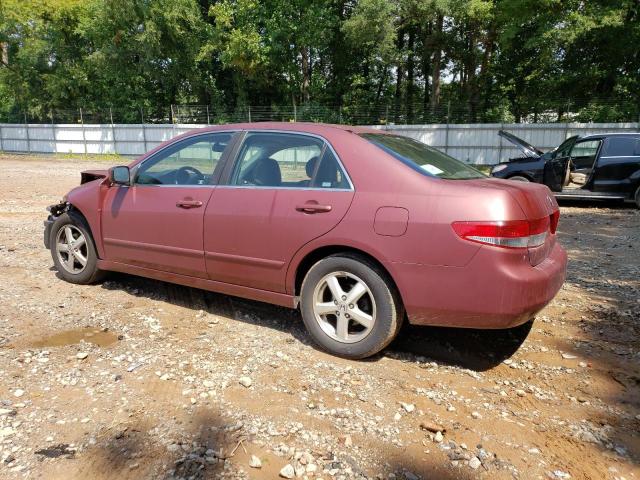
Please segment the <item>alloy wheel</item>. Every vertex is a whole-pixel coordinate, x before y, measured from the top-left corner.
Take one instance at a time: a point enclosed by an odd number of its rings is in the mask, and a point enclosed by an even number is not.
[[[56,251],[60,265],[69,273],[76,275],[82,272],[86,268],[88,256],[88,251],[86,239],[80,229],[72,225],[68,224],[60,228],[57,234],[55,243]]]
[[[331,273],[322,278],[315,288],[313,298],[313,311],[316,320],[326,335],[341,343],[355,343],[365,338],[372,331],[376,317],[376,306],[373,294],[365,282],[354,274],[340,271]]]

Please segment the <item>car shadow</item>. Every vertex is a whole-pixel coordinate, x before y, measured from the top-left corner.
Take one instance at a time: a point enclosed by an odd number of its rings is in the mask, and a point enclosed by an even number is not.
[[[405,323],[398,336],[382,354],[389,356],[416,361],[435,361],[436,363],[463,368],[479,372],[488,370],[493,368],[512,356],[520,347],[527,337],[534,323],[533,320],[518,327],[502,330],[485,330],[462,328],[416,326]]]
[[[381,353],[363,361],[375,362],[386,356],[407,361],[431,361],[441,364],[455,366],[476,371],[483,371],[493,368],[514,354],[526,338],[531,328],[532,321],[510,330],[483,330],[439,327],[413,326],[405,322],[396,339]],[[201,310],[209,314],[227,317],[234,320],[270,328],[290,334],[295,340],[320,351],[307,332],[299,311],[265,303],[120,273],[111,273],[101,287],[112,290],[124,290],[133,295],[166,302],[192,310],[196,312]]]

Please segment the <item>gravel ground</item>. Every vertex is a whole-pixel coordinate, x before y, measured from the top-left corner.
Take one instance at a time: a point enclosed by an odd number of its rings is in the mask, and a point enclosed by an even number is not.
[[[297,311],[125,275],[112,275],[100,285],[76,286],[59,280],[41,240],[45,209],[79,181],[79,170],[106,167],[106,162],[0,155],[0,477],[57,479],[228,478],[325,478],[447,479],[468,478],[634,479],[640,477],[640,210],[617,204],[563,204],[559,235],[571,258],[567,282],[554,301],[540,313],[523,344],[524,329],[512,333],[407,327],[385,353],[367,361],[347,361],[322,353],[311,344]]]

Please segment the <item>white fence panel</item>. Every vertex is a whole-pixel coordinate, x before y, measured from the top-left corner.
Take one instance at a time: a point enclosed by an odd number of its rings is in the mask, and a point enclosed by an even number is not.
[[[467,124],[395,125],[373,127],[413,138],[443,151],[462,161],[475,164],[493,164],[521,155],[520,151],[510,143],[498,136],[498,130],[506,130],[543,150],[553,149],[569,136],[609,132],[640,131],[640,123],[603,123],[599,124],[555,123],[551,124]],[[179,124],[147,125],[138,124],[0,124],[0,151],[34,153],[118,154],[128,156],[137,156],[178,135],[207,125]]]

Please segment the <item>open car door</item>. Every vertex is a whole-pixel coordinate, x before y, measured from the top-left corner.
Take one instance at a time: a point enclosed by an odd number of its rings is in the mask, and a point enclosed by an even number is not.
[[[543,183],[549,187],[553,192],[560,192],[568,181],[568,177],[569,163],[571,151],[579,136],[573,136],[566,140],[553,152],[553,156],[544,164]]]

